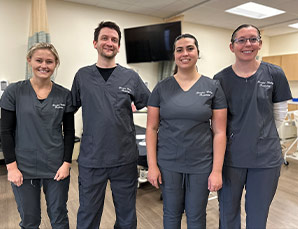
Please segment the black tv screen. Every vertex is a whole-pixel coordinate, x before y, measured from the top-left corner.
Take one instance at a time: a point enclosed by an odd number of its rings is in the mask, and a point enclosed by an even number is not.
[[[136,63],[145,62],[162,61],[171,60],[173,57],[173,45],[176,37],[181,35],[181,22],[173,22],[167,23],[131,28],[124,29],[125,42],[127,63]]]

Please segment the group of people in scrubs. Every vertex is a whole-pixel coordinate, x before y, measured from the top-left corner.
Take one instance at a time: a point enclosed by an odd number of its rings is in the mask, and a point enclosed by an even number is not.
[[[137,170],[138,149],[136,143],[133,119],[132,102],[138,110],[148,106],[146,137],[149,182],[157,188],[161,187],[163,199],[163,219],[164,228],[172,229],[181,228],[182,213],[186,214],[188,228],[206,228],[206,209],[209,193],[218,191],[220,218],[219,227],[224,229],[241,228],[240,206],[243,189],[246,188],[245,204],[247,228],[265,228],[270,205],[276,191],[282,162],[282,155],[277,128],[287,113],[287,100],[292,98],[288,83],[285,75],[280,67],[257,60],[256,57],[262,46],[261,34],[258,28],[252,25],[241,25],[233,32],[229,48],[235,55],[235,63],[216,74],[214,80],[199,73],[196,65],[200,53],[197,39],[192,34],[183,34],[177,37],[174,44],[173,55],[176,66],[173,75],[159,82],[151,93],[137,73],[116,63],[115,58],[120,49],[121,33],[119,26],[112,21],[102,21],[95,30],[93,44],[98,54],[97,63],[79,69],[74,78],[71,91],[53,82],[50,78],[60,63],[58,54],[53,45],[45,43],[35,44],[29,51],[27,57],[28,64],[32,67],[33,78],[10,84],[1,98],[1,134],[3,151],[8,172],[8,179],[11,183],[21,220],[20,228],[39,228],[41,220],[40,199],[41,188],[45,194],[48,215],[53,228],[69,228],[67,212],[67,204],[72,154],[74,143],[74,112],[82,106],[83,132],[78,160],[79,176],[79,207],[77,215],[77,229],[99,228],[104,205],[107,182],[110,183],[116,215],[114,229],[137,229],[136,200],[138,171]]]

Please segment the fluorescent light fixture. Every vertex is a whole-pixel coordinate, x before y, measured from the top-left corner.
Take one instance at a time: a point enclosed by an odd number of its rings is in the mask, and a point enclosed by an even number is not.
[[[256,19],[262,19],[274,16],[285,13],[285,11],[280,10],[270,7],[259,4],[253,2],[250,2],[243,4],[233,8],[229,9],[224,12],[226,12],[239,15]]]
[[[296,24],[291,24],[287,26],[297,29],[298,29],[298,23],[294,23]]]

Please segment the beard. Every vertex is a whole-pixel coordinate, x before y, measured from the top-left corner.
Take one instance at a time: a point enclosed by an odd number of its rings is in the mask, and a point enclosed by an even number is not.
[[[108,54],[106,53],[102,50],[101,50],[100,54],[103,58],[110,59],[116,58],[114,57],[118,54],[117,53],[116,51],[112,51],[114,52]]]

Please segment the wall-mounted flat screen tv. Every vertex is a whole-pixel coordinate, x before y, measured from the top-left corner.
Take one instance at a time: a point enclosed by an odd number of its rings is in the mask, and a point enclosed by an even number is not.
[[[176,37],[181,35],[181,21],[175,22],[159,24],[152,25],[139,27],[129,28],[124,29],[125,43],[127,63],[132,63],[149,62],[160,61],[173,60],[173,45]]]

